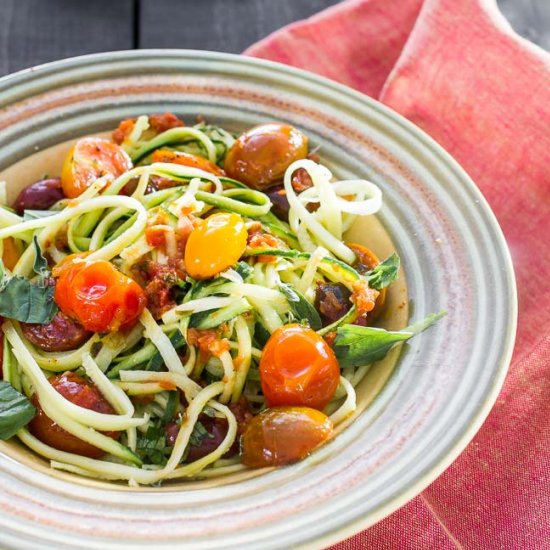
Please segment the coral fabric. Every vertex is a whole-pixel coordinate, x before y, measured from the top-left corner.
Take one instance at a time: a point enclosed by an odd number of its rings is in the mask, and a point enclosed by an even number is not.
[[[424,129],[456,158],[476,182],[494,210],[510,246],[516,272],[519,297],[519,327],[512,364],[500,396],[480,432],[452,466],[420,495],[388,518],[334,548],[341,550],[365,548],[382,549],[541,549],[550,548],[550,66],[550,54],[514,34],[492,0],[347,0],[305,21],[285,27],[247,50],[246,54],[282,62],[313,71],[353,87],[380,100]]]

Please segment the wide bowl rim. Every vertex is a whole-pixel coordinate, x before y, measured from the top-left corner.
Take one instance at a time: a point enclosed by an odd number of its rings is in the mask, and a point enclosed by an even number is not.
[[[509,318],[506,327],[505,344],[498,362],[495,366],[494,375],[481,403],[443,457],[434,458],[423,475],[407,488],[393,498],[384,506],[363,517],[357,517],[316,540],[299,544],[299,548],[314,548],[341,540],[379,521],[416,496],[442,473],[457,457],[473,438],[487,417],[498,396],[506,375],[514,347],[517,322],[517,292],[512,261],[504,236],[496,218],[484,196],[459,163],[432,138],[417,126],[387,106],[353,89],[328,79],[306,71],[278,63],[240,55],[197,50],[169,49],[150,49],[146,50],[126,50],[77,56],[28,68],[0,78],[0,93],[16,102],[22,92],[21,88],[31,84],[35,77],[43,77],[66,71],[71,68],[81,68],[85,66],[134,59],[146,59],[158,57],[188,58],[223,61],[248,65],[252,71],[254,67],[271,67],[275,71],[318,84],[327,89],[363,102],[400,126],[437,157],[439,161],[458,174],[468,188],[468,192],[479,204],[485,215],[485,221],[502,255],[509,293],[504,297]],[[43,88],[37,87],[30,96],[52,89],[47,84]],[[2,106],[7,110],[11,101]]]

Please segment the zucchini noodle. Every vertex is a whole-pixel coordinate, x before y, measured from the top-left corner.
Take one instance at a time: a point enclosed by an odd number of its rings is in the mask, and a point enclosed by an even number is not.
[[[41,289],[53,312],[39,323],[29,314],[4,315],[3,378],[34,401],[54,426],[99,451],[96,458],[69,451],[42,437],[33,422],[17,431],[18,438],[28,447],[49,461],[53,468],[96,479],[124,481],[134,487],[174,479],[211,478],[243,470],[238,451],[243,417],[256,416],[269,405],[263,393],[262,350],[273,333],[288,324],[309,325],[315,338],[333,336],[338,327],[356,321],[360,304],[344,303],[344,313],[326,323],[318,304],[320,288],[338,288],[348,297],[368,281],[356,265],[356,253],[344,243],[344,235],[356,216],[374,215],[382,205],[382,193],[376,185],[364,180],[335,181],[326,167],[302,156],[288,166],[281,181],[275,181],[288,201],[288,223],[274,215],[269,194],[236,180],[227,163],[236,138],[228,131],[201,123],[193,127],[160,123],[144,115],[127,124],[120,146],[105,141],[112,161],[119,153],[124,159],[124,171],[107,166],[92,175],[77,198],[62,198],[45,211],[28,209],[23,217],[0,205],[0,252],[7,250],[10,237],[20,252],[11,270],[4,270],[4,288],[12,276],[24,291]],[[334,396],[324,410],[335,426],[349,418],[357,410],[355,388],[371,366],[343,367]],[[237,221],[233,233],[195,245],[201,260],[195,273],[190,251],[209,221],[221,215]],[[76,404],[52,382],[63,378],[92,387],[105,408]],[[113,278],[124,277],[125,284],[113,291],[94,275],[76,276],[62,288],[65,269],[95,265],[111,268]],[[296,191],[293,176],[300,169],[311,180],[306,190]],[[79,332],[73,348],[65,345],[76,323]],[[42,345],[58,329],[60,346]],[[89,303],[109,297],[86,319]],[[89,157],[82,170],[91,170],[103,160]],[[0,181],[0,204],[5,204],[5,185]],[[137,288],[138,298],[126,293],[128,288]],[[155,159],[175,158],[174,162],[151,162]],[[130,322],[126,315],[133,307],[136,312]],[[78,164],[85,151],[69,161]],[[101,324],[110,315],[112,324]]]

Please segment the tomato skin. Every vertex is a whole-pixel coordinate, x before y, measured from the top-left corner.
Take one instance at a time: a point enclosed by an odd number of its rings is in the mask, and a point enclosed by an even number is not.
[[[200,156],[184,152],[174,151],[166,149],[159,149],[154,152],[152,156],[152,162],[160,162],[171,163],[200,169],[218,176],[225,176],[225,171],[212,162],[205,158]]]
[[[86,137],[77,141],[66,157],[61,171],[61,183],[64,194],[69,198],[77,198],[100,177],[109,175],[115,178],[132,168],[132,163],[128,155],[120,146],[105,139],[94,137]]]
[[[22,254],[22,247],[13,237],[8,237],[3,240],[3,248],[2,259],[4,266],[10,270],[14,270],[13,269],[19,260]]]
[[[345,243],[356,255],[357,259],[353,267],[360,273],[363,274],[377,266],[380,262],[378,258],[374,252],[365,246],[355,243]],[[363,322],[357,324],[365,324],[369,325],[376,321],[380,316],[383,310],[386,301],[387,289],[385,288],[380,290],[373,310],[369,312]]]
[[[329,439],[333,432],[333,425],[330,419],[324,413],[308,407],[275,407],[264,411],[250,420],[241,440],[241,452],[243,464],[251,468],[258,468],[291,464],[304,458],[320,445]]]
[[[236,213],[218,213],[210,216],[199,223],[190,234],[186,245],[184,258],[187,274],[196,279],[205,279],[210,278],[235,264],[244,252],[246,247],[248,234],[243,219]]]
[[[94,332],[102,332],[124,330],[132,327],[137,321],[146,304],[146,295],[142,288],[132,279],[122,274],[109,262],[101,260],[81,260],[72,262],[62,267],[57,282],[54,298],[60,309],[68,316],[77,319],[86,330]]]
[[[29,424],[29,428],[32,434],[46,444],[59,450],[93,458],[99,458],[105,454],[103,450],[97,448],[67,432],[51,420],[44,412],[36,394],[30,399],[37,410],[37,414]],[[50,383],[61,395],[76,405],[104,414],[115,414],[114,410],[95,385],[71,372],[66,372],[50,378]],[[104,432],[108,436],[118,440],[121,432]]]
[[[262,190],[280,182],[283,178],[285,171],[291,163],[297,160],[306,158],[308,150],[308,138],[301,132],[288,124],[278,123],[270,123],[257,126],[242,134],[236,141],[226,155],[224,167],[228,176],[242,182],[251,187]]]
[[[259,366],[262,390],[269,406],[304,406],[321,410],[331,401],[339,384],[340,376],[340,368],[333,351],[323,338],[311,329],[297,324],[290,324],[279,328],[273,332],[263,350]]]

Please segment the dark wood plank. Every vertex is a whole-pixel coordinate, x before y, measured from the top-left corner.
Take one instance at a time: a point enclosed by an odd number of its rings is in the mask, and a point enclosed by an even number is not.
[[[336,4],[338,0],[162,0],[150,1],[141,0],[139,46],[143,48],[179,48],[200,49],[239,53],[247,47],[280,27],[297,20],[305,18],[329,6]]]
[[[134,46],[134,0],[0,0],[0,75],[45,62],[72,56],[102,51],[130,49]]]
[[[516,32],[533,42],[550,51],[550,0],[498,0],[499,7]]]

